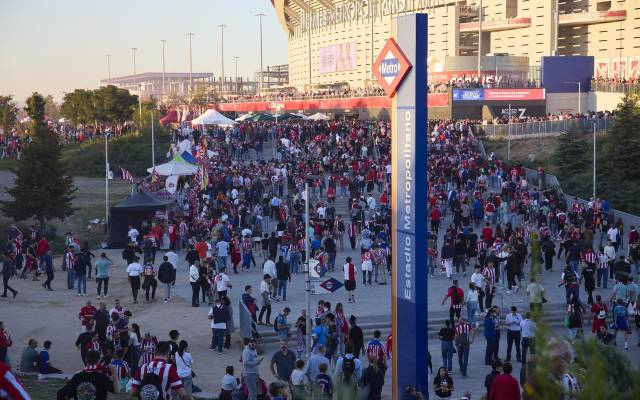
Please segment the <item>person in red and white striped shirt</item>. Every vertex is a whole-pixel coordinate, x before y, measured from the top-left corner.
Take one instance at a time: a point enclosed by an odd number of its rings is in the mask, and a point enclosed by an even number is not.
[[[0,362],[0,399],[13,400],[30,400],[30,397],[22,385],[12,373],[9,365],[2,362]]]
[[[474,328],[467,321],[465,317],[461,317],[458,324],[454,328],[457,351],[460,370],[463,376],[467,376],[468,361],[470,349],[470,345],[473,341],[475,333]]]
[[[161,382],[162,393],[163,399],[172,399],[172,391],[177,394],[181,400],[187,400],[190,398],[185,391],[181,380],[177,373],[177,369],[175,365],[171,364],[167,361],[170,353],[170,345],[166,342],[159,342],[156,348],[156,357],[150,362],[143,364],[136,372],[131,381],[131,386],[130,395],[136,397],[138,394],[139,390],[146,390],[142,384],[145,380],[145,375],[150,373],[156,375],[160,378]]]

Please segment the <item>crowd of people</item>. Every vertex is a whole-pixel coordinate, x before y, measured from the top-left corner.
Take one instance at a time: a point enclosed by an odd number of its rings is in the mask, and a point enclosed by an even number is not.
[[[386,285],[391,269],[390,227],[391,162],[389,121],[283,121],[240,124],[229,128],[214,127],[201,131],[175,130],[172,153],[185,138],[192,141],[192,153],[200,160],[201,172],[189,178],[181,177],[166,220],[151,220],[129,230],[123,252],[133,304],[143,289],[147,303],[155,300],[156,287],[161,286],[164,303],[171,302],[181,259],[187,261],[192,307],[207,307],[212,335],[210,350],[221,354],[231,347],[231,335],[235,332],[234,314],[248,316],[250,329],[239,328],[244,344],[240,374],[229,365],[221,384],[220,398],[306,398],[310,390],[318,398],[353,399],[358,391],[367,390],[369,399],[381,398],[393,338],[377,330],[367,343],[354,315],[349,315],[340,301],[319,301],[316,311],[283,307],[272,320],[272,304],[287,302],[287,284],[303,285],[303,279],[296,279],[308,252],[320,276],[337,271],[344,279],[348,303],[356,302],[357,286]],[[594,334],[605,344],[614,346],[619,333],[625,334],[625,349],[634,325],[639,326],[637,266],[640,261],[640,236],[632,227],[626,236],[621,221],[613,221],[608,202],[594,198],[589,204],[567,203],[561,195],[539,183],[528,182],[521,167],[479,154],[467,120],[429,122],[429,271],[432,278],[452,280],[442,303],[449,301],[449,317],[439,334],[443,363],[433,378],[433,391],[438,398],[451,398],[454,391],[452,355],[457,352],[461,376],[468,375],[468,360],[476,329],[482,324],[486,345],[484,362],[493,369],[486,388],[490,400],[511,399],[527,381],[527,356],[535,352],[536,319],[547,299],[533,266],[543,264],[550,271],[564,250],[562,285],[566,289],[567,331],[572,342],[581,338],[587,312],[579,294],[582,283],[587,291]],[[107,304],[111,260],[104,253],[97,257],[70,232],[63,256],[67,288],[85,297],[87,279],[95,272],[99,309],[89,302],[78,312],[83,331],[76,343],[86,367],[62,388],[58,398],[71,398],[91,376],[94,386],[140,394],[150,390],[187,399],[193,394],[193,357],[175,329],[164,339],[142,331],[118,300],[109,312]],[[50,290],[54,272],[48,242],[34,229],[26,235],[14,228],[4,250],[3,274],[5,289],[17,294],[7,283],[15,274],[37,280],[42,272],[48,276],[42,287]],[[273,327],[280,344],[268,367],[277,380],[268,384],[260,370],[262,360],[257,353],[264,324]],[[529,297],[530,310],[500,310],[492,301],[498,291],[516,292],[522,287]],[[233,275],[259,270],[255,284],[234,289]],[[26,350],[41,374],[48,358],[32,354],[38,343],[32,338]],[[161,178],[142,183],[139,188],[165,197]],[[575,379],[565,367],[557,377],[567,392]],[[522,363],[520,380],[511,377],[513,348],[516,361]],[[504,359],[499,356],[500,336],[505,328],[508,345]],[[305,201],[311,210],[308,232],[305,227]],[[311,343],[306,343],[306,319],[311,320]],[[609,279],[615,279],[612,297],[605,291]],[[360,256],[339,258],[346,248]],[[415,389],[407,388],[408,398],[419,398]],[[216,157],[207,159],[207,150],[213,151]],[[267,145],[273,152],[265,157]],[[607,332],[611,322],[615,333]]]

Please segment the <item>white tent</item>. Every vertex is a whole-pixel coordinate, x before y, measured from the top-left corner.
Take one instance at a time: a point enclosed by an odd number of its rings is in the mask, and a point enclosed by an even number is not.
[[[186,161],[179,155],[175,155],[173,159],[169,162],[160,165],[156,165],[155,170],[158,175],[166,176],[175,175],[192,175],[198,172],[199,167],[190,163]],[[153,173],[154,167],[146,169],[149,173]]]
[[[318,121],[323,120],[329,120],[330,118],[325,114],[319,112],[319,113],[314,114],[307,118],[310,120]]]
[[[217,111],[209,108],[206,112],[191,121],[192,126],[199,125],[213,125],[226,126],[235,125],[236,122],[226,117]]]
[[[181,162],[170,161],[170,162],[156,166],[155,170],[157,174],[162,176],[179,175],[193,175],[197,173],[199,167],[195,165],[187,163]],[[153,173],[154,168],[152,167],[147,169],[148,173]]]

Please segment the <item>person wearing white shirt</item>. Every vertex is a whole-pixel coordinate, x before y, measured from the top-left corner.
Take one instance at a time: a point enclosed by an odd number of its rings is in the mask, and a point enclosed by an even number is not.
[[[270,319],[272,309],[271,308],[270,291],[271,293],[271,278],[269,274],[265,274],[260,284],[261,307],[260,312],[258,318],[258,325],[263,325],[262,319],[266,311],[266,325],[271,326]]]
[[[478,292],[478,302],[481,316],[484,312],[484,306],[483,301],[484,297],[484,293],[482,289],[484,286],[484,277],[482,273],[482,269],[480,265],[476,265],[474,269],[474,273],[470,276],[470,282],[473,282]]]
[[[465,296],[464,302],[467,308],[467,318],[469,322],[473,327],[477,327],[477,323],[475,315],[478,308],[479,294],[479,290],[476,286],[474,282],[469,282],[469,289]]]
[[[221,266],[220,271],[215,277],[216,290],[219,298],[220,299],[227,296],[228,289],[232,287],[230,280],[228,276],[225,272],[227,267]]]
[[[234,375],[234,370],[233,366],[226,366],[226,374],[223,376],[220,387],[222,392],[229,395],[228,399],[232,397],[232,393],[240,390],[239,384],[239,380]]]
[[[190,353],[187,351],[188,345],[186,341],[183,340],[179,342],[178,350],[174,356],[177,372],[182,382],[185,392],[189,396],[191,396],[193,388],[192,373],[193,375],[192,367],[193,363],[193,359]]]
[[[521,362],[521,349],[520,345],[521,339],[521,328],[520,324],[522,321],[522,316],[517,312],[517,308],[513,305],[511,308],[511,313],[507,314],[505,320],[505,324],[507,328],[507,355],[505,361],[511,361],[511,353],[512,347],[515,341],[516,353],[517,362]]]
[[[165,254],[167,256],[168,260],[168,262],[172,264],[174,270],[177,270],[179,261],[178,255],[172,249]]]
[[[216,244],[217,253],[220,267],[221,266],[225,266],[226,268],[226,261],[228,256],[229,248],[229,243],[224,240],[225,239],[220,239]]]
[[[192,307],[199,307],[199,290],[200,286],[199,279],[200,278],[199,273],[199,260],[195,260],[193,264],[189,267],[189,280],[192,290]]]
[[[139,233],[137,229],[136,229],[131,225],[129,225],[129,230],[127,235],[129,238],[130,242],[136,242],[137,244],[137,238],[139,235]]]
[[[619,232],[617,228],[614,226],[612,226],[607,232],[608,241],[609,239],[612,243],[614,247],[617,247],[617,241]]]
[[[275,283],[277,280],[277,276],[276,265],[274,259],[270,255],[269,259],[266,260],[263,265],[263,274],[269,275],[271,278],[271,282],[272,288],[271,292],[272,298],[274,298],[275,290]]]
[[[530,348],[532,354],[535,354],[535,338],[537,327],[535,322],[531,318],[531,312],[525,312],[525,319],[520,323],[522,338],[522,361],[523,365],[526,365],[526,360],[528,349]]]
[[[132,290],[133,300],[134,298],[134,304],[137,304],[137,298],[138,294],[141,284],[140,276],[144,268],[140,265],[139,261],[140,257],[136,256],[133,263],[129,264],[127,268],[128,279]]]

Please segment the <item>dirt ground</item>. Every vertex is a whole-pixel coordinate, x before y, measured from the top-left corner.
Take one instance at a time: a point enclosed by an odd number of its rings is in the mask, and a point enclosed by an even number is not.
[[[20,292],[15,299],[7,298],[0,299],[0,319],[10,334],[14,343],[9,352],[14,369],[20,360],[20,354],[30,338],[36,339],[40,345],[47,339],[53,342],[51,353],[52,364],[66,373],[71,374],[83,368],[79,351],[73,344],[82,330],[78,316],[79,310],[89,300],[97,306],[95,281],[88,282],[87,297],[78,297],[75,291],[66,290],[66,272],[60,271],[61,259],[55,258],[56,274],[52,285],[55,291],[51,292],[44,290],[40,285],[42,281],[22,280],[12,279],[9,284]],[[109,296],[105,301],[110,310],[116,298],[120,299],[124,307],[133,313],[131,321],[140,324],[142,334],[149,332],[162,340],[168,340],[169,330],[176,329],[181,333],[181,339],[187,341],[194,359],[195,383],[207,392],[218,393],[219,384],[227,365],[233,365],[238,374],[241,370],[240,357],[242,348],[237,336],[233,337],[232,348],[221,355],[207,350],[211,337],[210,323],[207,317],[208,307],[193,308],[186,302],[179,298],[173,298],[171,302],[164,304],[161,290],[157,292],[155,302],[145,303],[143,291],[140,296],[138,304],[133,304],[129,287],[126,277],[125,264],[117,250],[107,252],[115,264],[110,271]],[[188,286],[186,271],[179,271],[176,285]],[[268,382],[273,380],[266,360],[261,369],[261,373]]]

